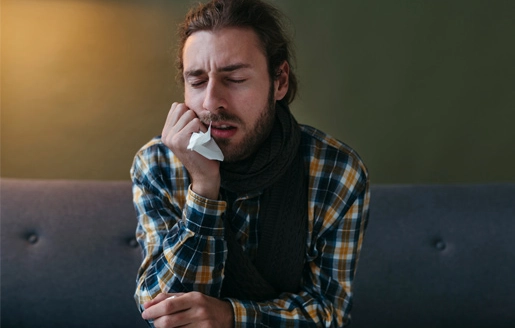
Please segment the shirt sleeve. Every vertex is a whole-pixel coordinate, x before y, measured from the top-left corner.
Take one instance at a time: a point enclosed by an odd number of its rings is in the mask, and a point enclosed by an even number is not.
[[[368,181],[359,187],[348,200],[351,205],[341,202],[342,209],[335,203],[324,211],[324,216],[315,221],[315,230],[317,221],[322,222],[320,230],[314,239],[308,257],[307,265],[309,269],[304,276],[302,289],[298,294],[284,293],[277,299],[264,302],[257,302],[229,299],[233,306],[235,317],[235,327],[341,327],[349,323],[352,294],[351,288],[368,218],[369,191]]]
[[[198,291],[211,296],[218,297],[221,289],[223,268],[227,252],[223,237],[223,227],[222,214],[225,210],[226,202],[210,200],[193,193],[190,188],[177,185],[169,185],[165,182],[167,174],[155,174],[156,164],[140,153],[135,159],[131,172],[133,183],[133,199],[138,219],[136,237],[143,250],[143,260],[137,275],[137,286],[134,298],[139,305],[152,299],[162,292],[181,292]],[[176,181],[186,181],[183,179],[172,179]]]

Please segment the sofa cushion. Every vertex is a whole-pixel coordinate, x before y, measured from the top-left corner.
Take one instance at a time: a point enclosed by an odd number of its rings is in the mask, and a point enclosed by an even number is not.
[[[1,327],[148,327],[141,318],[133,298],[136,274],[141,258],[141,252],[134,239],[136,216],[133,208],[130,182],[45,181],[2,179],[1,186]]]
[[[370,327],[415,327],[419,328],[450,327],[515,327],[515,184],[493,184],[489,185],[446,185],[376,186],[372,189],[370,218],[357,271],[354,287],[354,302],[351,328]]]
[[[492,185],[405,185],[372,186],[369,222],[355,280],[351,328],[370,327],[515,327],[515,281],[515,184],[496,184]],[[88,181],[50,181],[2,179],[0,184],[1,246],[1,327],[148,327],[139,315],[133,296],[136,275],[141,259],[141,252],[134,238],[136,216],[133,208],[130,182]]]

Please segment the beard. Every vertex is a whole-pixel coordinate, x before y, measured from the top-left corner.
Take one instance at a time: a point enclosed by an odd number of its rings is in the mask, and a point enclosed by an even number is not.
[[[260,116],[252,127],[248,127],[247,132],[242,141],[238,144],[234,144],[231,139],[220,139],[214,138],[224,155],[224,162],[236,162],[247,158],[255,152],[256,152],[269,135],[274,124],[275,118],[275,104],[273,84],[272,82],[269,90],[267,102]],[[242,121],[239,117],[221,112],[218,114],[214,114],[210,113],[201,119],[202,122],[207,125],[211,122],[223,121],[241,123]]]

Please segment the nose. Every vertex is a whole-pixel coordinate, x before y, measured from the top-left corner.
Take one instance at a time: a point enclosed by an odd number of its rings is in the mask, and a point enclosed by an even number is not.
[[[227,104],[226,103],[223,85],[221,83],[211,79],[208,84],[205,90],[205,94],[203,104],[204,109],[212,112],[221,109],[225,108]]]

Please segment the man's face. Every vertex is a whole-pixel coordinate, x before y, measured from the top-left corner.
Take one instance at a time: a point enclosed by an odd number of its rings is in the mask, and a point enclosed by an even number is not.
[[[230,162],[240,160],[255,152],[264,139],[268,136],[274,120],[276,95],[273,88],[278,83],[271,83],[266,58],[259,44],[259,40],[255,32],[249,29],[233,28],[227,28],[217,31],[201,31],[193,33],[186,41],[183,52],[183,57],[185,88],[185,105],[193,110],[207,127],[211,124],[211,134],[223,152],[226,161]]]

